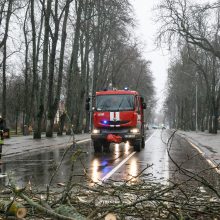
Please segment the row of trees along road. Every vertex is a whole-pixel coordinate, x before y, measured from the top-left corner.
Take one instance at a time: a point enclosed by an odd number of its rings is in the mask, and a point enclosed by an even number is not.
[[[0,4],[0,32],[1,85],[1,111],[9,127],[16,127],[22,121],[22,125],[32,125],[34,129],[34,138],[40,138],[43,130],[49,138],[53,135],[54,123],[61,101],[65,103],[65,109],[70,122],[66,124],[67,128],[74,124],[74,132],[80,132],[88,127],[88,115],[84,109],[85,99],[96,91],[110,86],[121,88],[128,86],[141,92],[145,98],[148,106],[148,116],[150,114],[154,98],[153,78],[150,69],[150,63],[142,58],[139,48],[132,33],[134,29],[133,10],[128,0],[60,0],[2,0]]]
[[[156,8],[159,13],[160,29],[158,33],[158,43],[167,43],[171,46],[177,45],[178,49],[173,59],[168,70],[167,96],[164,107],[167,117],[171,127],[186,129],[196,129],[196,112],[197,114],[198,128],[202,130],[208,129],[210,133],[217,133],[218,125],[220,98],[220,39],[219,35],[220,27],[220,2],[204,3],[186,0],[177,1],[173,0],[165,0]]]

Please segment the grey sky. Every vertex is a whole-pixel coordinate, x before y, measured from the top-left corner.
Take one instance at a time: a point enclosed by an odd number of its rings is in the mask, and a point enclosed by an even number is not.
[[[145,44],[144,53],[144,57],[148,60],[152,61],[151,70],[152,68],[153,75],[155,79],[154,84],[156,88],[158,102],[157,109],[158,112],[162,106],[162,101],[163,103],[165,85],[167,77],[167,70],[169,63],[169,52],[165,49],[157,49],[154,43],[155,39],[155,35],[157,30],[157,26],[152,19],[155,19],[155,13],[152,9],[158,4],[160,0],[130,0],[135,10],[136,19],[138,24],[136,30],[136,34],[139,39]]]

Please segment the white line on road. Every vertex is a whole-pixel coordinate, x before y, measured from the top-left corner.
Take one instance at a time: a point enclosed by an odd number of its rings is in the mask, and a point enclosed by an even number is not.
[[[130,154],[129,153],[128,157],[127,157],[113,169],[100,180],[103,182],[105,181],[112,176],[117,170],[131,158],[136,152],[134,152]],[[145,142],[145,144],[152,138],[155,133],[155,131]]]
[[[145,144],[150,141],[150,140],[154,135],[156,132],[154,132],[145,142]]]
[[[76,140],[77,145],[79,143],[87,142],[91,140],[91,138],[86,139],[77,141]]]
[[[111,177],[119,168],[133,156],[136,152],[134,152],[132,153],[119,164],[112,170],[106,175],[100,180],[103,181],[104,181]]]
[[[90,138],[86,139],[84,139],[82,140],[76,141],[76,144],[78,144],[90,141],[92,139]],[[69,143],[61,145],[59,146],[61,147],[65,146],[69,146],[73,145],[73,142],[69,142]]]

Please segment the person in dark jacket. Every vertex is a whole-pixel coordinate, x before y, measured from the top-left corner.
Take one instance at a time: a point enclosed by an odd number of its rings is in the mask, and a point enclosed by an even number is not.
[[[5,120],[3,119],[1,115],[0,116],[0,165],[2,162],[1,158],[2,160],[2,146],[4,143],[4,132],[6,128],[5,124]]]

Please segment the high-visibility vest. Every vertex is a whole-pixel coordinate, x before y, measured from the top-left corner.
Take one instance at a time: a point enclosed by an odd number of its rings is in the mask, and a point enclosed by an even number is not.
[[[3,145],[4,144],[4,140],[1,140],[0,138],[0,145]]]

